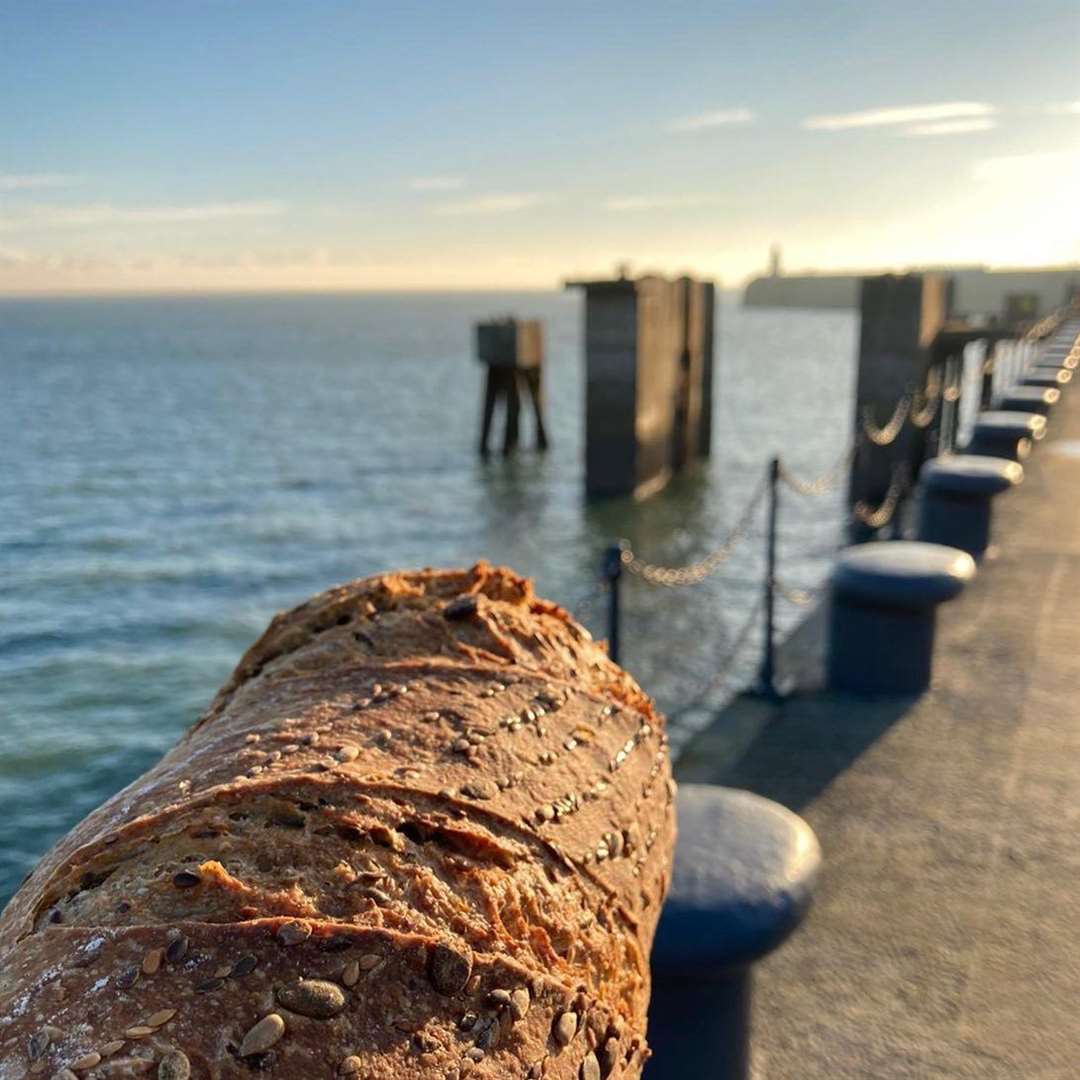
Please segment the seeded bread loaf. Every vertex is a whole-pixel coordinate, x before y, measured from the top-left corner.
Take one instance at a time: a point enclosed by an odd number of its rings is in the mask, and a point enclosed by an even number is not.
[[[244,1078],[540,1078],[574,1080],[639,1077],[647,1055],[648,953],[669,875],[674,823],[666,736],[647,696],[561,608],[536,598],[527,579],[481,563],[469,570],[390,574],[331,589],[272,621],[196,725],[158,765],[84,820],[46,856],[0,916],[0,1080],[37,1076],[84,1080],[144,1075],[164,1080]]]

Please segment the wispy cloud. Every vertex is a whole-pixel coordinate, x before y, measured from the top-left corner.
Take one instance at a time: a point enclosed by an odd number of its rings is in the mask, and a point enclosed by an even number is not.
[[[441,192],[462,189],[466,184],[466,178],[459,176],[431,176],[413,178],[408,181],[409,189],[420,192]]]
[[[740,107],[716,110],[676,119],[668,123],[667,130],[672,133],[690,133],[704,131],[729,126],[745,125],[753,122],[756,116],[750,109]]]
[[[78,178],[72,175],[57,173],[0,173],[0,191],[7,192],[62,187],[70,185],[77,182]]]
[[[689,208],[693,207],[716,204],[719,200],[717,195],[689,194],[685,195],[651,196],[645,195],[613,196],[606,199],[604,205],[607,210],[615,212],[631,212]]]
[[[997,127],[997,122],[990,117],[961,120],[954,120],[912,125],[902,129],[902,134],[909,136],[942,136],[982,132],[992,130]]]
[[[120,207],[110,204],[89,204],[73,206],[36,206],[18,214],[0,217],[0,229],[69,228],[187,224],[238,219],[252,219],[273,217],[285,213],[286,205],[278,200],[209,203],[192,205],[143,207]]]
[[[842,114],[813,116],[804,120],[802,126],[808,130],[833,131],[903,125],[915,125],[993,117],[998,111],[994,105],[978,102],[949,102],[916,106],[893,106]]]
[[[441,205],[434,208],[433,213],[439,216],[490,216],[514,213],[534,207],[546,201],[543,196],[532,193],[510,193],[506,194],[493,194]]]
[[[1052,115],[1080,115],[1080,100],[1076,101],[1050,104],[1045,107],[1045,111]]]

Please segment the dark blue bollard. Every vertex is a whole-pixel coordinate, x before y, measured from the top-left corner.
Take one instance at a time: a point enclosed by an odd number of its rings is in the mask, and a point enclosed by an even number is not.
[[[918,540],[962,549],[978,560],[982,558],[990,544],[993,498],[1023,481],[1023,467],[1019,463],[999,458],[971,455],[954,455],[932,459],[923,466],[920,475]]]
[[[955,597],[974,576],[977,568],[971,555],[956,548],[930,543],[900,541],[870,543],[843,550],[831,577],[828,682],[831,689],[870,694],[913,694],[925,690],[931,679],[937,605]]]
[[[998,457],[1023,462],[1030,453],[1033,443],[1044,438],[1046,427],[1046,418],[1036,413],[995,410],[978,414],[967,450],[969,454]]]
[[[998,403],[1000,410],[1037,413],[1048,417],[1060,398],[1060,390],[1056,389],[1020,385],[1011,388],[1003,392]]]
[[[1077,357],[1068,352],[1066,355],[1038,356],[1028,366],[1029,372],[1075,372],[1078,362]]]
[[[1061,350],[1043,353],[1032,361],[1031,368],[1075,370],[1080,363],[1080,358],[1072,351],[1061,349]]]
[[[677,798],[678,837],[671,888],[658,927],[651,960],[653,987],[648,1036],[654,1054],[645,1070],[645,1080],[745,1080],[750,1074],[750,1007],[752,966],[784,941],[806,916],[822,858],[815,835],[803,820],[780,805],[745,791],[702,785],[680,785]]]
[[[1019,378],[1019,385],[1024,386],[1048,388],[1063,390],[1071,381],[1073,374],[1070,370],[1062,368],[1031,368]]]

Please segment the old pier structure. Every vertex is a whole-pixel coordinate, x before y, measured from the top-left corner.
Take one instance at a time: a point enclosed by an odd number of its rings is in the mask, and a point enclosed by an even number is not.
[[[1051,1063],[1075,1060],[1077,1042],[1064,997],[1043,992],[1047,970],[1075,992],[1077,967],[1052,962],[1060,949],[1076,953],[1068,912],[1051,919],[1066,937],[1030,932],[1031,911],[1015,907],[1031,873],[1060,899],[1070,896],[1071,881],[1044,852],[1015,866],[976,856],[985,840],[1005,842],[970,816],[992,812],[981,795],[988,774],[1008,812],[1067,838],[1057,786],[1045,782],[1047,747],[1077,741],[1047,697],[1077,665],[1060,634],[1070,592],[1045,580],[1045,561],[1016,546],[1030,541],[1012,520],[996,559],[989,559],[994,501],[1022,483],[1025,460],[1053,423],[1071,371],[1080,366],[1080,307],[1029,325],[982,327],[948,319],[948,282],[914,274],[865,281],[854,436],[840,466],[813,480],[801,480],[774,458],[769,467],[766,598],[813,603],[781,585],[774,556],[777,498],[782,487],[797,496],[819,496],[847,478],[852,523],[864,541],[842,549],[806,627],[821,643],[796,696],[786,695],[774,680],[770,618],[759,695],[738,698],[687,747],[681,779],[710,780],[710,786],[685,785],[679,795],[680,835],[672,886],[653,950],[649,1080],[701,1076],[745,1080],[753,1074],[750,990],[754,967],[802,921],[815,887],[820,853],[812,832],[775,803],[717,783],[770,796],[828,830],[838,862],[820,900],[826,911],[769,972],[766,1017],[797,1016],[802,1041],[766,1023],[757,1036],[788,1076],[837,1074],[899,1076],[914,1055],[944,1075],[981,1075],[988,1060],[1003,1063],[993,1076],[1064,1076]],[[951,993],[934,971],[952,924],[963,925],[969,977],[984,999],[969,1003],[964,985],[949,1006],[965,1014],[973,1035],[952,1044],[953,1012],[942,1012],[939,1040],[926,1043],[926,1018],[913,997]],[[646,584],[677,588],[701,583],[749,533],[742,516],[730,535],[698,562],[674,568],[648,563],[625,544],[610,582],[615,617],[622,569]],[[997,962],[1004,919],[1014,965],[1034,948],[1040,959],[1025,982]],[[1022,654],[1033,647],[1026,621],[1043,622],[1037,643],[1045,670],[1030,694]],[[964,604],[969,589],[979,593],[957,629],[940,642],[938,608]],[[1035,1046],[1012,1010],[1013,994],[1045,1036]],[[895,1050],[881,1057],[867,1022],[890,1030]],[[825,988],[840,1001],[835,1018],[821,1019]],[[942,749],[962,741],[975,770]],[[1026,495],[1050,504],[1057,497],[1041,482]],[[975,869],[986,893],[977,899],[965,890]],[[1041,770],[1017,781],[1017,756]],[[1049,467],[1053,476],[1066,476],[1071,452]],[[935,700],[936,672],[943,669],[946,695]],[[721,667],[746,643],[741,631]],[[901,514],[910,495],[920,514]],[[957,421],[962,404],[967,418],[962,439]],[[1022,850],[1033,833],[1015,832]],[[909,891],[932,902],[908,902]]]
[[[995,393],[1019,373],[1020,352],[1011,350],[1002,370],[996,371],[997,344],[1022,338],[1030,325],[969,322],[950,318],[953,290],[951,279],[937,273],[866,277],[860,284],[860,325],[848,494],[853,539],[864,540],[889,523],[900,529],[904,506],[914,491],[921,467],[928,459],[956,450],[960,435],[961,401],[965,385],[965,353],[969,345],[981,343],[983,360],[978,383],[978,409],[988,409]]]
[[[625,496],[644,498],[662,488],[674,473],[711,452],[715,292],[714,283],[687,277],[673,279],[651,276],[570,282],[567,287],[581,287],[585,293],[586,440],[585,461],[587,495],[592,497]]]
[[[710,551],[680,567],[647,561],[625,540],[605,552],[602,576],[607,584],[608,638],[614,651],[620,640],[620,591],[632,577],[642,586],[680,590],[700,585],[749,539],[765,539],[762,602],[736,632],[689,703],[672,711],[700,719],[671,730],[673,748],[688,747],[685,779],[709,779],[679,792],[680,835],[670,893],[650,961],[654,975],[649,1037],[655,1051],[645,1078],[747,1080],[752,1074],[751,988],[757,961],[775,949],[805,918],[818,874],[820,851],[811,829],[775,802],[713,784],[731,784],[777,798],[789,807],[827,805],[838,745],[852,760],[840,764],[858,773],[860,757],[875,753],[874,738],[921,695],[932,691],[935,668],[951,669],[954,683],[970,690],[970,672],[957,679],[955,660],[938,645],[940,607],[963,604],[970,590],[985,598],[983,568],[993,580],[993,502],[1024,480],[1024,461],[1048,426],[1080,357],[1080,307],[1032,323],[961,321],[952,315],[952,282],[937,273],[866,277],[860,286],[861,323],[852,432],[841,458],[814,478],[799,477],[778,456],[771,461],[727,536],[710,539]],[[649,277],[576,283],[586,291],[587,486],[592,495],[648,495],[682,465],[709,452],[709,385],[712,383],[711,285]],[[841,856],[836,873],[864,891],[848,898],[822,889],[844,952],[853,951],[845,926],[858,924],[863,909],[874,911],[872,926],[860,930],[895,942],[887,958],[864,955],[856,964],[831,953],[847,982],[868,984],[880,970],[906,993],[912,975],[888,970],[897,935],[889,933],[889,912],[899,908],[926,963],[937,957],[938,923],[927,911],[904,912],[905,862],[890,851],[874,862],[878,818],[939,871],[934,909],[977,923],[964,896],[957,863],[935,847],[936,834],[902,801],[907,774],[888,779],[894,796],[886,809],[874,805],[871,835],[853,849],[845,833],[859,823],[822,816]],[[835,495],[845,487],[849,543],[820,590],[789,589],[778,550],[778,510],[782,499]],[[784,1075],[804,1075],[801,1060],[808,1052],[831,1067],[814,1068],[814,1076],[843,1072],[850,1059],[859,1075],[900,1075],[874,1056],[874,1039],[785,1048],[784,1038],[770,1038],[770,1049],[797,1063]],[[704,696],[729,677],[756,621],[765,623],[756,692],[740,697],[742,713],[726,727]],[[777,998],[794,1002],[806,1030],[819,1030],[822,997],[809,984],[830,977],[830,966],[803,935],[792,951],[807,957],[797,978],[778,987],[774,977],[769,1015]],[[804,695],[789,696],[787,649],[779,665],[774,641],[774,607],[781,602],[807,606],[808,661],[796,656]],[[858,1001],[841,1002],[842,1024],[855,1031],[875,987],[865,987]],[[948,724],[934,723],[933,763],[946,758],[937,735],[958,737]],[[885,778],[876,773],[847,799],[867,801]],[[964,1064],[987,1062],[967,1046],[945,1051]],[[770,728],[761,711],[795,716],[799,724]],[[952,787],[939,776],[921,795],[938,801]],[[904,883],[883,898],[872,890],[879,878]],[[733,766],[739,754],[751,762],[741,775]],[[908,1008],[915,1032],[922,1031],[917,1008]],[[993,684],[990,663],[976,674]],[[1011,1066],[1000,1076],[1030,1075]]]
[[[504,318],[477,323],[475,330],[477,359],[486,367],[479,450],[482,457],[489,453],[489,440],[496,408],[501,402],[505,411],[503,453],[508,456],[518,447],[520,435],[521,391],[525,390],[533,407],[537,449],[543,451],[549,447],[544,417],[542,382],[543,378],[543,333],[540,321]]]

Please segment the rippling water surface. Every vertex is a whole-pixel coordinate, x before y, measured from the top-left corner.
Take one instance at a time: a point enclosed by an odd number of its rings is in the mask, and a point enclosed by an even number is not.
[[[578,295],[544,294],[157,299],[0,302],[0,424],[4,448],[0,503],[0,897],[5,898],[50,843],[90,809],[154,762],[196,716],[271,614],[333,583],[388,568],[468,563],[484,556],[534,576],[542,593],[573,607],[591,591],[604,544],[624,535],[648,558],[678,563],[705,554],[737,519],[775,451],[806,476],[826,470],[840,457],[849,435],[856,319],[849,313],[746,311],[725,302],[720,313],[713,459],[646,503],[583,503],[581,309]],[[759,600],[763,558],[763,518],[759,515],[750,534],[715,578],[677,595],[629,581],[623,660],[664,707],[673,709],[705,688]],[[475,455],[482,372],[470,356],[472,320],[508,310],[545,320],[550,453],[481,463]],[[839,534],[839,493],[811,502],[790,497],[782,504],[781,569],[787,586],[812,587],[823,577]],[[752,676],[760,646],[756,631],[708,698],[718,701]],[[586,622],[602,634],[599,605],[585,606]],[[800,613],[785,605],[780,621],[789,626]]]

